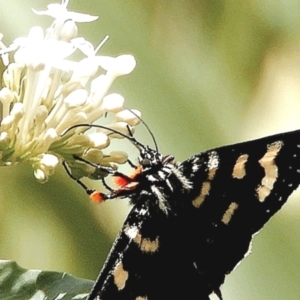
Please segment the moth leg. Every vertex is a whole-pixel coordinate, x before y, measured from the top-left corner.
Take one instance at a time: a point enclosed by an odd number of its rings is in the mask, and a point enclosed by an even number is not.
[[[117,176],[123,178],[128,181],[132,181],[131,178],[124,174],[113,169],[113,168],[105,166],[102,166],[98,164],[90,162],[89,161],[82,158],[76,155],[73,155],[74,158],[91,166],[99,170],[106,172],[111,175],[113,176]],[[106,187],[106,182],[105,185]],[[109,189],[110,191],[110,188]]]
[[[73,176],[68,167],[66,162],[64,160],[62,164],[68,176],[82,187],[92,200],[96,202],[104,202],[102,201],[113,199],[118,197],[119,198],[125,198],[129,192],[125,190],[121,191],[117,190],[115,191],[108,186],[104,180],[103,178],[102,180],[103,184],[110,192],[109,194],[105,194],[93,189],[89,189],[81,180]]]
[[[131,160],[127,159],[127,161],[130,166],[131,167],[135,169],[138,167],[134,164],[134,162],[133,164]]]
[[[96,191],[93,189],[89,189],[81,180],[76,178],[76,177],[73,176],[68,167],[66,162],[64,160],[62,164],[67,174],[70,178],[76,182],[85,190],[88,195],[90,195],[94,193]]]
[[[124,190],[120,189],[118,190],[111,190],[110,193],[106,194],[95,190],[89,195],[92,200],[100,203],[107,200],[111,200],[117,198],[122,199],[127,197],[131,195],[131,191],[129,190]]]
[[[101,180],[104,187],[108,190],[112,192],[114,190],[106,183],[104,178],[101,179]]]

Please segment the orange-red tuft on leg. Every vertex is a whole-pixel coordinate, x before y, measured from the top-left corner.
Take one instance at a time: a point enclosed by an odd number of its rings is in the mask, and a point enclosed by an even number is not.
[[[113,179],[114,183],[119,186],[122,187],[126,186],[127,185],[133,181],[137,175],[138,175],[142,172],[142,168],[143,167],[139,166],[128,176],[128,178],[125,178],[121,176],[115,176]],[[132,180],[127,179],[129,178],[132,179]]]
[[[121,187],[126,186],[129,182],[130,181],[125,178],[120,176],[116,176],[114,177],[113,178],[113,182],[117,185]]]
[[[104,201],[105,201],[104,194],[101,193],[97,191],[95,191],[89,196],[92,201],[100,203]]]

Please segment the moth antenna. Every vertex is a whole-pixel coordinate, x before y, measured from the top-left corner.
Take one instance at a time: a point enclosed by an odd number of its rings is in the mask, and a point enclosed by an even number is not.
[[[62,137],[68,133],[70,131],[76,128],[83,127],[96,128],[100,128],[105,129],[109,131],[111,131],[111,133],[115,133],[129,140],[138,148],[145,148],[143,144],[137,141],[133,136],[131,130],[129,132],[130,136],[128,136],[118,131],[108,127],[102,125],[96,124],[76,124],[63,131],[60,136]]]
[[[145,127],[150,135],[153,141],[155,148],[155,149],[158,153],[158,146],[155,138],[154,135],[145,121],[132,110],[127,108],[126,109],[128,110],[134,115],[138,118]]]

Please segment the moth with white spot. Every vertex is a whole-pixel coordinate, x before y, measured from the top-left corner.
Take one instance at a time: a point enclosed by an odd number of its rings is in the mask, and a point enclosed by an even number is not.
[[[119,188],[106,194],[86,190],[95,199],[99,201],[111,199],[129,197],[133,207],[112,247],[111,251],[87,300],[153,300],[182,299],[209,300],[210,293],[216,293],[222,299],[220,288],[226,277],[248,253],[252,237],[282,206],[290,195],[300,184],[300,130],[219,148],[198,154],[181,163],[176,163],[171,155],[165,156],[137,142],[133,137],[128,138],[140,149],[139,164],[131,177],[112,170],[111,174],[116,178]]]

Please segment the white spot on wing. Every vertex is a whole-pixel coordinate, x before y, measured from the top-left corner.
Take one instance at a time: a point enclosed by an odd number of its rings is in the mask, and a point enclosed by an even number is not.
[[[209,155],[209,157],[208,164],[207,164],[209,169],[214,169],[218,168],[219,162],[219,157],[216,151],[212,151]]]
[[[245,165],[248,159],[249,155],[248,154],[244,154],[240,156],[239,156],[234,166],[232,176],[233,178],[242,179],[246,174]]]
[[[192,202],[193,205],[197,208],[199,208],[202,204],[204,201],[206,197],[209,193],[211,187],[211,183],[209,181],[205,181],[204,183],[203,181],[202,187],[200,193]]]
[[[132,240],[140,247],[141,251],[149,253],[153,253],[157,251],[159,247],[159,240],[157,236],[155,240],[151,240],[148,238],[143,238],[141,234],[140,233]]]
[[[192,170],[193,172],[197,172],[199,169],[201,165],[200,162],[199,164],[200,159],[199,157],[195,157],[194,161],[193,162]]]
[[[205,199],[209,194],[211,187],[211,181],[213,180],[219,165],[219,157],[216,151],[212,151],[209,155],[209,157],[207,165],[208,169],[207,176],[207,180],[202,183],[202,187],[201,188],[200,193],[192,202],[192,203],[197,209],[201,206]]]
[[[148,211],[147,209],[141,209],[140,211],[141,215],[146,215]]]
[[[275,163],[275,159],[281,149],[283,145],[283,141],[278,141],[268,145],[267,151],[263,157],[259,160],[260,165],[264,168],[265,174],[265,175],[262,180],[261,183],[256,190],[257,192],[258,198],[260,202],[263,202],[266,198],[271,192],[276,181],[278,176],[278,168]]]
[[[122,261],[119,261],[116,266],[114,270],[113,271],[114,282],[118,289],[118,290],[122,290],[125,286],[126,282],[128,278],[128,272],[124,270]]]
[[[237,209],[238,208],[238,204],[234,202],[232,202],[229,206],[227,210],[225,212],[223,216],[221,221],[226,225],[228,225],[234,213]]]
[[[134,239],[137,235],[139,231],[139,229],[135,226],[129,226],[125,228],[124,231],[127,236],[131,239]]]

